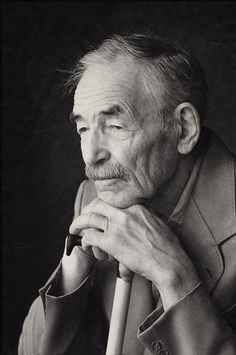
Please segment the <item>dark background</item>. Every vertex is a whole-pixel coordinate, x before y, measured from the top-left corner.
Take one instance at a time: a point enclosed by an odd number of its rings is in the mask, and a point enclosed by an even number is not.
[[[3,278],[2,307],[3,313],[2,324],[3,350],[4,354],[16,354],[16,347],[23,320],[38,290],[44,283],[62,255],[64,240],[73,215],[73,204],[77,188],[84,176],[79,144],[79,140],[68,118],[72,108],[73,96],[63,96],[62,83],[65,78],[64,70],[69,68],[75,61],[77,57],[83,55],[88,47],[114,32],[151,30],[160,35],[178,40],[187,49],[193,52],[199,59],[206,71],[209,89],[209,103],[206,124],[216,132],[230,149],[236,153],[236,82],[235,78],[236,58],[236,3],[226,2],[120,2],[39,3],[2,3],[3,79],[2,160],[3,173],[2,177],[3,199]]]

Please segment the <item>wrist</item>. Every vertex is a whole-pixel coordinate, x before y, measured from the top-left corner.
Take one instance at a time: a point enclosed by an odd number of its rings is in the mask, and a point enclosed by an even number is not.
[[[200,279],[194,266],[192,265],[185,269],[181,268],[176,268],[170,272],[166,273],[166,275],[163,279],[161,283],[154,279],[154,283],[159,290],[163,305],[165,311],[175,304],[192,290],[200,281]]]

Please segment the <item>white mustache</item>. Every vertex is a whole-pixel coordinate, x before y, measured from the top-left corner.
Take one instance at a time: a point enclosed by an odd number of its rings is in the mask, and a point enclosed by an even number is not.
[[[128,176],[127,172],[125,172],[124,168],[119,166],[113,166],[105,165],[103,166],[95,167],[91,166],[91,167],[86,166],[85,168],[85,172],[86,176],[92,180],[99,180],[115,178],[120,178],[126,180]]]

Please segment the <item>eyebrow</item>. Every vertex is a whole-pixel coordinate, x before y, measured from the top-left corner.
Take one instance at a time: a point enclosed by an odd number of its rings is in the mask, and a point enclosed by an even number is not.
[[[78,121],[83,120],[83,117],[82,116],[78,114],[74,114],[72,111],[69,116],[70,122],[72,123],[76,123]]]
[[[116,115],[123,114],[124,112],[123,108],[117,104],[116,104],[114,105],[113,105],[106,110],[101,111],[101,114],[108,115]]]
[[[103,110],[98,113],[98,115],[117,116],[120,114],[123,114],[124,112],[123,108],[120,105],[116,104],[111,106],[107,109]],[[72,112],[71,113],[69,117],[72,123],[76,123],[76,122],[84,120],[84,119],[80,114],[76,114]]]

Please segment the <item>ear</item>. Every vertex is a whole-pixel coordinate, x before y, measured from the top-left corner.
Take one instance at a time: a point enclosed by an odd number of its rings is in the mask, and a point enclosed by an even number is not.
[[[175,117],[179,123],[179,133],[177,145],[177,149],[180,154],[187,154],[191,152],[196,144],[199,138],[200,132],[200,118],[198,112],[192,104],[187,102],[184,102],[177,106],[175,110]]]

